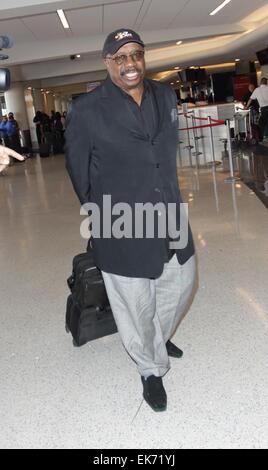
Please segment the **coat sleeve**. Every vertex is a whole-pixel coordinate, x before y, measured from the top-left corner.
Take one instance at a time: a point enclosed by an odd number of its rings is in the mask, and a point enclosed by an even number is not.
[[[78,102],[73,103],[70,110],[67,115],[65,137],[65,145],[66,167],[72,182],[75,191],[79,199],[81,204],[83,204],[90,201],[90,165],[92,149],[92,139],[88,113],[83,109],[78,99]]]

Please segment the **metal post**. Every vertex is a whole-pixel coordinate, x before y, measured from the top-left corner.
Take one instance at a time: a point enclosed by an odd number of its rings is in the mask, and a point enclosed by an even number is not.
[[[231,183],[234,181],[238,181],[240,178],[234,176],[233,161],[232,149],[231,140],[230,124],[230,120],[228,118],[226,121],[227,130],[227,134],[228,148],[229,157],[230,173],[232,175],[224,180],[227,183]]]
[[[249,108],[248,122],[249,126],[250,142],[253,140],[253,134],[252,121],[254,117],[254,113],[253,113],[251,108]]]
[[[199,166],[199,155],[201,155],[201,152],[199,152],[199,145],[198,141],[199,139],[197,134],[196,125],[196,121],[195,114],[193,114],[192,117],[193,136],[195,151],[193,155],[195,155],[196,159],[196,167],[198,170]]]
[[[209,128],[210,136],[210,140],[211,150],[213,161],[211,163],[214,167],[216,163],[215,156],[215,151],[213,138],[213,134],[212,127],[210,127]],[[208,116],[208,120],[210,125],[211,126],[212,120],[211,121],[211,116]]]
[[[184,142],[180,141],[180,140],[179,138],[178,145],[177,154],[179,161],[179,167],[182,168],[183,166],[182,162],[182,158],[180,144]]]
[[[199,155],[201,154],[199,151],[198,139],[196,131],[196,121],[194,111],[192,117],[193,137],[194,141],[195,151],[193,154],[196,158],[196,170],[195,174],[196,178],[196,187],[198,191],[200,189],[199,182]]]
[[[185,115],[186,119],[187,136],[188,144],[189,145],[184,148],[187,149],[188,149],[189,155],[189,159],[190,167],[192,167],[193,166],[192,161],[192,153],[191,151],[193,147],[191,144],[190,139],[190,134],[188,122],[188,119]]]

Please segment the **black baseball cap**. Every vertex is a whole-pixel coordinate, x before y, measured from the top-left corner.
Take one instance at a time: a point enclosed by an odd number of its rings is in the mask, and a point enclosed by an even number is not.
[[[116,52],[124,45],[131,42],[137,43],[144,47],[145,46],[138,33],[128,28],[121,28],[109,34],[106,39],[103,46],[102,55],[104,59],[108,53],[112,55]]]

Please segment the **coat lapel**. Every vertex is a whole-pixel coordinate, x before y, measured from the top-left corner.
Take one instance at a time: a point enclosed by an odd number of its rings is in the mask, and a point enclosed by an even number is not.
[[[109,75],[102,86],[102,98],[107,99],[111,107],[115,120],[124,126],[124,123],[128,129],[140,138],[147,140],[148,138],[139,120],[138,120],[128,104],[126,99],[118,100],[121,92],[112,82]],[[160,86],[152,80],[144,79],[145,83],[150,87],[150,91],[153,93],[155,100],[157,112],[157,125],[154,139],[161,132],[164,120],[169,118],[165,114],[166,109],[164,87]],[[126,112],[127,114],[127,121],[126,118]]]
[[[109,76],[108,76],[102,86],[102,98],[106,99],[110,106],[113,113],[113,119],[121,126],[125,127],[134,134],[140,138],[147,139],[146,135],[139,121],[128,105],[127,99],[121,95],[122,92],[113,84]]]

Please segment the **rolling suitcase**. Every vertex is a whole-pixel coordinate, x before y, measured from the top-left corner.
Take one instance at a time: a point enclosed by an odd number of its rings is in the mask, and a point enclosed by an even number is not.
[[[73,345],[77,347],[81,346],[92,340],[116,333],[117,329],[111,309],[108,307],[102,310],[98,307],[94,306],[82,309],[79,306],[76,302],[72,294],[67,298],[66,319],[65,327],[67,332],[71,332],[73,339]]]
[[[53,132],[52,141],[52,150],[54,155],[60,154],[64,153],[63,145],[63,141],[61,133],[59,131],[55,131]]]
[[[45,158],[49,157],[49,144],[45,142],[44,142],[40,144],[39,150],[39,154],[41,158]]]

